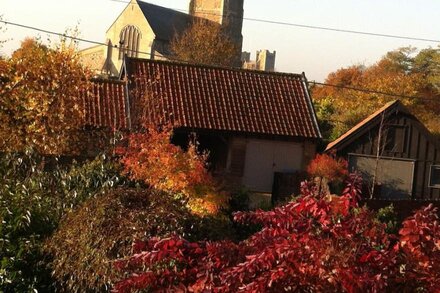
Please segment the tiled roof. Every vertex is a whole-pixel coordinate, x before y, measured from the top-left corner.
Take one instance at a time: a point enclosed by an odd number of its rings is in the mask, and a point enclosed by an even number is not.
[[[151,27],[153,31],[157,38],[166,41],[171,41],[176,33],[180,34],[188,28],[194,18],[194,17],[188,14],[171,9],[156,5],[140,1],[137,2],[140,8]]]
[[[297,74],[286,74],[196,65],[190,65],[181,63],[133,58],[125,58],[126,75],[130,81],[130,88],[143,89],[148,85],[156,97],[160,97],[160,107],[161,115],[182,127],[198,129],[203,129],[296,137],[315,138],[321,137],[315,114],[306,84],[305,76]],[[138,97],[130,92],[131,118],[135,117],[133,110],[136,106]]]
[[[378,110],[360,122],[355,126],[348,131],[337,139],[328,145],[325,151],[329,151],[334,149],[338,149],[341,145],[345,144],[358,133],[360,132],[370,124],[374,122],[379,122],[380,115],[383,113],[390,113],[393,109],[397,109],[397,107],[402,110],[408,112],[401,102],[399,100],[395,100],[387,103],[382,107]]]
[[[118,129],[123,129],[128,128],[126,112],[126,83],[121,81],[99,80],[92,81],[92,87],[87,93],[83,93],[83,97],[85,113],[85,120],[84,124],[88,126],[103,127],[108,127]]]

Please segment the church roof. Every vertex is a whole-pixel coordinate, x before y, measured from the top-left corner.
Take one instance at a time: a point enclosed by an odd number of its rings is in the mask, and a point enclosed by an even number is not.
[[[184,128],[246,133],[251,134],[308,138],[320,138],[321,136],[304,75],[276,73],[190,64],[174,62],[132,58],[126,57],[125,62],[125,75],[129,81],[129,88],[137,90],[137,95],[130,92],[131,118],[133,127],[137,125],[135,110],[139,100],[146,88],[160,99],[159,106],[152,105],[151,109],[159,109],[156,115]]]
[[[179,34],[185,31],[189,26],[194,18],[194,17],[188,14],[171,9],[148,3],[140,1],[137,2],[140,8],[151,27],[157,38],[166,41],[171,41],[176,33]]]

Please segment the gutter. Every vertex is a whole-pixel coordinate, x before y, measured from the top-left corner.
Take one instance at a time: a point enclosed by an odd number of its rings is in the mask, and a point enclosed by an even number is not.
[[[304,72],[302,72],[303,82],[303,83],[305,90],[306,98],[307,98],[310,109],[312,111],[313,115],[313,119],[315,123],[315,125],[318,131],[319,137],[319,139],[322,139],[322,136],[318,121],[317,120],[316,112],[314,108],[309,90],[308,85],[308,81],[306,77]]]
[[[127,61],[127,57],[125,54],[124,57],[122,68],[124,70],[125,74],[125,85],[126,97],[125,101],[126,113],[128,129],[131,130],[132,126],[131,119],[131,109],[130,105],[129,86],[128,84],[129,80],[127,70],[126,59]]]

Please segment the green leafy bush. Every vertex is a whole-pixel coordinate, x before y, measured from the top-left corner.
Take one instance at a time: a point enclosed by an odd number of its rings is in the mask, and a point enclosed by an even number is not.
[[[220,239],[224,237],[230,222],[227,218],[199,217],[193,215],[182,200],[178,200],[163,192],[152,189],[137,189],[121,188],[96,198],[90,199],[77,209],[69,214],[62,222],[58,230],[48,242],[46,248],[54,256],[53,267],[53,273],[62,289],[71,292],[99,291],[108,289],[118,277],[113,265],[114,260],[128,256],[132,253],[132,242],[138,240],[147,240],[152,237],[165,237],[173,235],[181,235],[193,240],[204,239]]]
[[[394,204],[390,204],[389,206],[382,208],[381,208],[377,211],[376,218],[377,220],[386,225],[386,231],[389,233],[397,234],[399,229],[398,225],[397,214],[394,208]]]
[[[98,192],[120,182],[117,169],[112,163],[105,161],[103,157],[97,159],[91,162],[62,167],[57,159],[52,160],[52,164],[48,164],[49,159],[38,155],[31,151],[22,154],[12,153],[0,154],[0,292],[26,292],[36,290],[45,292],[51,290],[51,276],[46,264],[50,261],[42,251],[42,243],[57,227],[60,219],[66,212],[80,203],[85,199],[95,196]]]

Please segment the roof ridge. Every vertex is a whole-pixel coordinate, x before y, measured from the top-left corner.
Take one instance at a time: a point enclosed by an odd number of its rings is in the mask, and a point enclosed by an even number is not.
[[[231,71],[244,72],[254,73],[263,75],[274,76],[278,76],[297,77],[301,79],[305,79],[305,73],[303,73],[274,72],[265,71],[252,69],[248,69],[215,65],[203,64],[193,63],[177,60],[159,60],[144,58],[135,57],[131,57],[125,56],[126,60],[139,61],[147,63],[158,63],[174,65],[179,65],[192,67],[203,68],[219,69]]]

